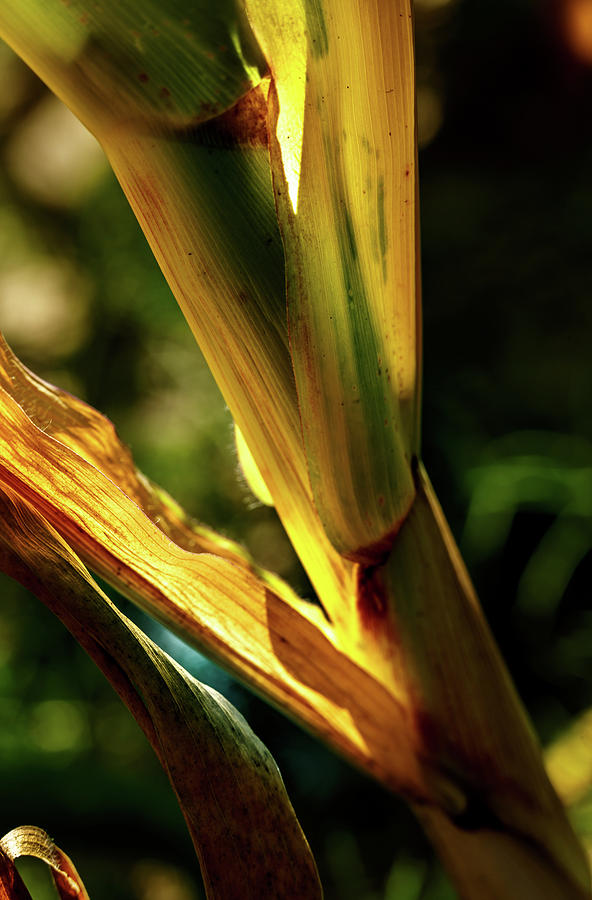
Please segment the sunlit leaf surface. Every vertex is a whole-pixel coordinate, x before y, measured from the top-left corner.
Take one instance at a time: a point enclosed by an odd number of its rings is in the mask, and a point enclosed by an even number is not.
[[[98,587],[75,554],[53,528],[25,502],[8,489],[0,495],[3,527],[0,537],[0,559],[3,568],[36,593],[58,615],[106,674],[149,738],[175,790],[199,856],[208,897],[222,900],[232,897],[259,898],[267,896],[315,898],[322,895],[312,856],[299,826],[273,759],[240,715],[220,694],[195,680],[118,611]]]
[[[408,730],[407,697],[402,684],[387,689],[359,666],[356,658],[341,650],[338,637],[318,606],[299,599],[278,577],[254,567],[227,540],[221,542],[221,555],[216,554],[217,536],[208,530],[206,552],[200,552],[200,531],[196,536],[172,501],[145,483],[108,421],[80,401],[45,384],[23,368],[4,343],[0,348],[0,453],[0,483],[29,503],[51,524],[91,569],[189,642],[218,661],[345,754],[386,781],[417,796],[426,791],[413,747],[416,736]]]
[[[341,553],[365,563],[384,557],[414,498],[412,458],[418,451],[418,316],[416,159],[413,40],[409,0],[348,5],[336,0],[279,5],[271,0],[251,0],[246,7],[273,74],[276,124],[270,135],[275,194],[285,253],[290,341],[309,472],[315,501],[328,536]],[[294,169],[295,147],[298,151],[297,203]]]
[[[33,826],[20,826],[7,833],[0,841],[0,848],[12,861],[24,856],[31,856],[39,859],[46,863],[50,870],[56,889],[61,900],[88,900],[88,895],[81,879],[75,867],[69,857],[58,847],[54,843],[43,829]]]
[[[252,565],[244,548],[188,517],[179,505],[163,490],[149,481],[135,466],[129,448],[120,441],[111,422],[92,407],[75,397],[44,381],[22,365],[12,352],[0,333],[0,386],[10,393],[38,429],[71,449],[105,474],[175,543],[192,552],[211,552],[247,566]]]
[[[330,546],[312,497],[288,338],[283,247],[277,221],[268,152],[267,98],[270,79],[241,4],[225,0],[213,16],[210,4],[193,5],[191,13],[176,3],[160,10],[156,1],[136,16],[134,4],[111,3],[99,8],[87,0],[72,3],[8,0],[0,9],[0,32],[100,140],[155,255],[219,385],[292,542],[333,621],[345,620],[352,593],[352,567]],[[218,77],[225,87],[213,86]]]

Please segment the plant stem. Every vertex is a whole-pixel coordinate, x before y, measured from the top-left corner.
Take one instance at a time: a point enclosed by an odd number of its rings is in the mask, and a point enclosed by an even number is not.
[[[386,630],[390,631],[398,679],[404,679],[419,761],[435,802],[413,806],[443,860],[462,897],[477,900],[500,900],[504,898],[580,898],[590,896],[588,867],[581,848],[545,772],[538,743],[492,637],[451,534],[424,470],[420,466],[417,480],[418,494],[409,516],[402,527],[385,568],[373,578],[388,598]]]

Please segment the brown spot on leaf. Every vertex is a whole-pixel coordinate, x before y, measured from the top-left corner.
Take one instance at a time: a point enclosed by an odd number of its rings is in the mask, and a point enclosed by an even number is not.
[[[255,146],[268,146],[267,102],[262,90],[259,86],[249,91],[228,110],[215,119],[215,128],[218,135],[222,138],[230,138],[232,143]]]

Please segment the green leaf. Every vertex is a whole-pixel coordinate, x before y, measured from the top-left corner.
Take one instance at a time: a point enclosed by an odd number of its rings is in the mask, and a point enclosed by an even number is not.
[[[50,76],[61,94],[87,124],[92,125],[94,120],[114,128],[121,122],[133,123],[135,128],[151,131],[190,126],[208,119],[227,109],[259,82],[265,71],[265,62],[253,37],[240,0],[220,0],[213,10],[209,0],[197,0],[189,5],[179,0],[167,0],[166,6],[156,0],[144,0],[141,4],[104,0],[99,4],[82,0],[59,2],[52,0],[7,0],[0,10],[0,28],[22,56],[35,60]]]
[[[419,387],[418,221],[413,40],[410,0],[347,5],[337,0],[281,3],[285,16],[274,15],[277,5],[273,0],[248,0],[249,17],[272,71],[270,144],[276,201],[285,252],[290,340],[307,461],[315,503],[328,536],[339,553],[367,565],[383,560],[415,497],[411,462],[418,451]],[[306,70],[306,95],[299,91],[302,71]]]

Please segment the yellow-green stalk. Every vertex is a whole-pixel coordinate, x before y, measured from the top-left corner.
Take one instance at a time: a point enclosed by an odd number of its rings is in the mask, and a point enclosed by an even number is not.
[[[417,237],[416,158],[412,24],[408,0],[372,1],[363,4],[338,2],[277,4],[269,0],[249,0],[247,8],[253,29],[266,54],[273,77],[270,138],[275,194],[286,259],[288,325],[306,456],[315,504],[330,540],[341,554],[357,562],[374,563],[384,558],[414,499],[412,461],[418,450],[418,368],[416,246]],[[273,18],[277,7],[292,14]]]

